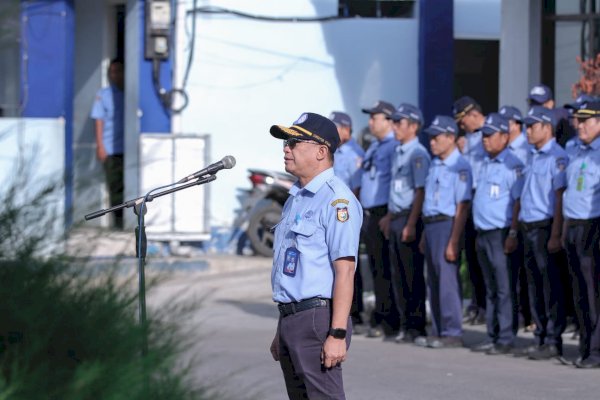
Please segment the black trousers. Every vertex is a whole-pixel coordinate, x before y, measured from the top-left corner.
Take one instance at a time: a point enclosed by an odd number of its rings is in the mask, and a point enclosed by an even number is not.
[[[529,287],[529,296],[532,303],[532,312],[536,327],[535,334],[539,345],[546,344],[556,345],[562,351],[562,340],[561,336],[565,329],[566,322],[565,318],[563,292],[558,265],[554,254],[549,254],[547,247],[551,231],[551,224],[545,226],[524,231],[525,262]]]
[[[424,272],[424,256],[417,247],[423,232],[422,222],[419,220],[416,227],[416,239],[411,242],[402,242],[402,232],[408,220],[408,216],[401,216],[391,221],[389,243],[392,285],[401,320],[401,328],[405,331],[420,335],[426,335],[426,309],[425,305],[426,295],[426,290]]]
[[[471,288],[471,308],[484,309],[486,308],[486,288],[482,270],[478,260],[476,246],[476,239],[477,233],[475,229],[471,213],[466,221],[464,238],[465,238],[464,250]]]
[[[600,302],[599,282],[600,278],[600,250],[599,246],[600,236],[600,217],[586,222],[568,227],[566,239],[566,250],[568,258],[569,271],[571,275],[573,297],[575,312],[578,322],[580,335],[579,350],[580,355],[583,359],[592,358],[595,362],[600,362],[600,326],[599,322]]]
[[[106,181],[109,193],[109,199],[111,207],[122,203],[124,199],[124,160],[123,155],[109,155],[106,159],[103,165],[105,173]],[[123,227],[123,209],[114,212],[115,218],[115,227],[122,229]]]
[[[373,282],[375,298],[375,308],[371,316],[370,321],[371,326],[381,325],[386,335],[390,335],[399,330],[400,326],[400,320],[398,310],[395,301],[391,284],[391,276],[389,254],[389,242],[385,238],[378,225],[380,220],[387,212],[387,206],[382,206],[369,209],[365,209],[361,233],[363,242],[365,243],[371,271],[373,276]]]

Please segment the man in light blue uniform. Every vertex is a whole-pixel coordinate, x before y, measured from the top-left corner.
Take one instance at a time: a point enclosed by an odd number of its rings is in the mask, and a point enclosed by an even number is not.
[[[122,61],[114,58],[109,65],[108,74],[110,86],[99,90],[94,101],[90,117],[95,120],[96,155],[98,159],[103,165],[105,173],[111,207],[123,202],[124,179],[123,174],[124,132],[124,66]],[[123,209],[115,213],[115,227],[121,229],[123,225]]]
[[[581,94],[583,95],[578,96],[573,103],[564,104],[564,108],[569,111],[571,115],[575,112],[585,103],[589,103],[597,101],[595,97],[585,94]],[[570,157],[572,153],[577,153],[579,147],[582,143],[577,134],[567,141],[565,145],[565,149]],[[571,118],[572,124],[575,130],[578,130],[578,118]]]
[[[361,173],[361,183],[359,198],[364,211],[364,220],[362,230],[362,237],[365,244],[369,259],[372,273],[375,296],[375,308],[371,316],[368,337],[396,336],[400,328],[400,319],[391,286],[391,276],[389,256],[389,243],[380,229],[379,224],[380,219],[387,214],[387,207],[389,198],[391,177],[391,164],[396,147],[399,143],[394,137],[389,118],[395,110],[393,105],[384,101],[378,101],[370,108],[362,109],[363,113],[369,113],[369,128],[375,139],[368,148],[364,158]]]
[[[565,242],[573,284],[573,294],[580,335],[579,350],[580,357],[574,364],[579,368],[600,368],[600,306],[598,302],[600,295],[599,283],[600,263],[600,250],[598,244],[600,240],[600,101],[583,102],[573,116],[577,122],[580,143],[571,153],[571,157],[567,171],[567,188],[564,193],[563,208],[565,219]]]
[[[515,309],[514,332],[517,333],[519,328],[519,312],[523,319],[523,323],[526,331],[533,331],[532,318],[530,302],[528,291],[527,276],[524,264],[524,253],[523,238],[520,230],[517,230],[517,249],[510,255],[512,268],[516,278],[512,280],[514,285],[513,292],[516,296],[513,306]],[[506,105],[500,108],[499,113],[509,121],[509,143],[507,149],[520,160],[524,166],[528,166],[532,155],[531,151],[531,147],[523,130],[523,118],[519,109],[513,106]]]
[[[485,120],[481,106],[472,98],[468,96],[463,96],[455,101],[453,105],[453,114],[456,122],[465,133],[466,142],[462,151],[465,159],[469,162],[473,176],[473,190],[476,190],[478,172],[486,155],[482,145],[480,129],[483,125]],[[474,324],[483,323],[485,319],[486,295],[484,278],[477,257],[474,238],[476,234],[471,213],[470,212],[465,227],[465,249],[465,255],[472,292],[471,303],[466,310],[465,321]]]
[[[329,117],[336,126],[340,137],[340,144],[335,153],[334,162],[334,169],[335,175],[345,182],[350,189],[354,190],[360,186],[361,175],[360,171],[365,152],[352,136],[352,121],[349,115],[343,112],[333,111]]]
[[[576,136],[574,127],[569,123],[569,111],[562,107],[556,107],[552,90],[547,85],[539,84],[532,87],[529,93],[528,99],[530,106],[541,106],[551,110],[554,115],[555,124],[554,133],[554,137],[558,144],[564,147],[567,141],[573,137]]]
[[[341,366],[350,343],[351,325],[349,316],[353,293],[353,280],[358,250],[362,213],[360,205],[350,190],[333,172],[333,155],[340,141],[336,127],[328,118],[312,113],[304,113],[289,127],[275,125],[270,128],[271,135],[284,141],[285,170],[299,179],[290,190],[290,195],[284,206],[281,220],[275,228],[273,268],[271,278],[274,301],[278,303],[280,315],[276,334],[271,346],[273,359],[281,363],[289,399],[345,399]]]
[[[432,335],[426,338],[418,337],[414,344],[433,348],[454,347],[462,347],[462,304],[459,275],[460,250],[465,222],[469,211],[472,194],[472,176],[469,164],[460,154],[455,143],[458,127],[452,118],[447,116],[437,116],[426,132],[430,137],[431,152],[435,156],[430,167],[425,186],[425,198],[423,208],[424,235],[420,245],[425,254],[428,268],[427,278],[429,299],[432,315]]]
[[[491,355],[498,354],[505,354],[511,351],[515,339],[514,328],[514,312],[513,303],[515,296],[512,282],[514,278],[509,256],[517,247],[517,236],[519,203],[523,182],[523,164],[508,148],[509,121],[498,113],[492,113],[487,116],[485,125],[481,129],[483,136],[483,145],[487,154],[479,174],[477,188],[473,201],[473,215],[475,227],[477,231],[476,247],[479,261],[482,268],[486,285],[487,302],[486,307],[486,316],[488,339],[482,343],[471,349]]]
[[[525,261],[529,286],[529,296],[532,303],[532,311],[536,327],[535,336],[538,343],[521,350],[515,355],[525,355],[532,359],[548,359],[562,356],[562,334],[565,328],[565,318],[563,292],[560,280],[559,267],[556,260],[556,254],[562,249],[561,238],[563,218],[562,213],[562,198],[566,183],[566,175],[565,170],[568,164],[568,157],[565,151],[554,139],[555,115],[553,111],[541,106],[535,106],[530,109],[524,122],[527,127],[528,142],[533,146],[531,164],[526,171],[519,218],[523,230],[525,253]]]
[[[339,178],[355,193],[360,185],[362,161],[364,157],[364,151],[360,145],[356,142],[352,136],[352,122],[351,117],[347,114],[342,112],[334,111],[328,116],[336,125],[340,139],[340,144],[334,155],[334,173]],[[364,310],[363,297],[363,281],[360,266],[357,261],[352,309],[351,314],[354,334],[361,334],[366,332],[366,328],[361,314]]]
[[[424,199],[424,186],[430,163],[430,156],[418,138],[423,119],[421,111],[414,105],[405,103],[400,105],[391,117],[396,140],[400,142],[396,149],[392,163],[392,177],[387,215],[380,220],[380,226],[390,243],[390,255],[392,286],[401,317],[401,329],[396,338],[396,342],[413,342],[418,336],[426,336],[426,311],[425,306],[426,290],[424,278],[424,259],[418,248],[423,229],[420,216]]]

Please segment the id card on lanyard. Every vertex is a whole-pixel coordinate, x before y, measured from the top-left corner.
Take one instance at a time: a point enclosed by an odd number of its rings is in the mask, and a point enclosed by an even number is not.
[[[290,277],[295,277],[298,268],[300,253],[296,246],[296,239],[294,238],[292,245],[286,249],[284,259],[283,274]]]

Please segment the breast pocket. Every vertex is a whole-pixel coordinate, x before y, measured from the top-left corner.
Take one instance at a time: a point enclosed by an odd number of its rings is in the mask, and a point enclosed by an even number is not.
[[[310,249],[310,246],[316,244],[315,240],[317,240],[315,233],[317,229],[317,225],[311,222],[301,221],[301,222],[292,226],[290,230],[292,231],[295,237],[293,238],[292,242],[296,241],[295,242],[296,247],[301,253],[305,252]]]

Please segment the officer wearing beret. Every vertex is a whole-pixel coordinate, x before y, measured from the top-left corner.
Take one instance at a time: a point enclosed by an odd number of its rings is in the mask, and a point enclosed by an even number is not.
[[[336,125],[340,139],[340,144],[334,155],[334,172],[337,177],[344,181],[348,187],[355,191],[360,185],[362,161],[364,157],[364,151],[352,136],[352,122],[351,118],[348,114],[334,110],[329,117],[332,121]],[[353,325],[353,334],[365,333],[366,329],[361,314],[364,310],[363,298],[363,284],[360,266],[357,261],[352,309],[351,314]]]
[[[455,347],[462,347],[462,303],[459,276],[460,247],[464,228],[472,197],[472,176],[469,164],[461,155],[455,145],[455,137],[459,129],[454,120],[447,116],[437,116],[431,125],[425,131],[429,134],[431,152],[435,157],[432,161],[425,185],[425,198],[423,208],[424,235],[420,245],[426,256],[428,293],[432,316],[432,336],[415,338],[415,344],[432,348]]]
[[[273,300],[278,303],[280,315],[276,334],[271,346],[272,357],[281,363],[289,399],[344,399],[341,364],[346,358],[346,352],[350,343],[351,327],[349,316],[353,292],[353,280],[358,249],[362,212],[358,201],[346,185],[333,172],[333,155],[340,141],[336,127],[328,118],[312,113],[304,113],[289,127],[275,125],[270,128],[271,135],[283,140],[285,170],[299,179],[290,190],[290,195],[284,206],[281,220],[275,227],[274,253],[272,275]]]
[[[392,163],[392,178],[387,215],[381,219],[380,226],[390,243],[390,254],[392,285],[401,318],[401,329],[396,338],[396,342],[413,342],[417,337],[426,335],[426,311],[425,306],[426,290],[424,276],[424,258],[417,248],[422,235],[421,211],[424,199],[424,187],[430,163],[430,157],[424,146],[419,142],[418,135],[423,119],[421,111],[412,104],[405,103],[400,105],[391,117],[396,139],[401,143],[396,148]]]
[[[580,332],[579,357],[575,364],[579,368],[600,368],[600,331],[599,314],[600,310],[597,299],[600,298],[598,277],[600,265],[600,250],[598,246],[600,239],[600,101],[583,103],[573,115],[577,122],[579,138],[581,142],[572,152],[570,162],[567,168],[567,188],[564,193],[563,210],[565,218],[565,243],[573,285],[574,304]]]
[[[536,326],[535,335],[537,343],[520,351],[515,355],[527,355],[531,359],[547,359],[562,356],[562,334],[565,328],[564,302],[558,267],[555,256],[561,249],[561,235],[563,219],[562,210],[562,198],[566,185],[566,168],[568,164],[568,157],[565,151],[554,139],[555,115],[551,110],[541,106],[533,106],[524,120],[526,125],[528,141],[533,146],[531,164],[526,171],[519,218],[524,233],[525,261],[529,286],[529,295],[532,302],[532,312]]]
[[[481,344],[472,348],[473,351],[485,352],[491,355],[511,352],[515,337],[513,301],[515,297],[514,293],[513,276],[509,256],[517,247],[517,237],[519,202],[523,184],[523,164],[508,148],[509,121],[497,113],[492,113],[487,116],[485,125],[481,129],[483,137],[483,145],[487,155],[480,170],[477,187],[473,201],[473,216],[477,235],[476,244],[478,259],[482,269],[486,285],[486,318],[488,339]]]
[[[465,158],[470,164],[473,176],[473,190],[476,190],[478,172],[486,154],[483,148],[480,129],[483,125],[485,120],[481,107],[474,99],[468,96],[463,96],[455,101],[453,105],[453,112],[455,120],[459,126],[465,133],[465,144],[462,152]],[[474,239],[465,241],[465,253],[467,268],[468,268],[472,294],[471,303],[468,307],[465,320],[472,324],[481,323],[485,320],[485,314],[486,300],[485,285],[480,265],[479,264],[477,258]],[[474,238],[476,234],[474,228],[472,215],[470,212],[465,227],[465,238]]]
[[[519,325],[519,312],[522,316],[526,331],[533,331],[532,319],[526,274],[524,264],[524,251],[522,234],[520,230],[517,230],[517,247],[515,251],[510,254],[511,270],[515,275],[512,281],[513,285],[513,293],[516,297],[514,298],[513,305],[515,309],[514,319],[514,329],[515,335],[518,331]],[[507,149],[520,160],[524,166],[528,166],[531,158],[531,147],[523,130],[523,118],[519,109],[513,106],[505,105],[499,109],[499,114],[508,120],[509,126],[509,143]]]
[[[389,254],[389,244],[379,226],[380,219],[387,214],[387,207],[389,198],[391,178],[391,164],[396,147],[399,143],[394,136],[389,118],[396,109],[393,105],[384,101],[378,101],[370,108],[363,108],[363,112],[369,114],[369,128],[375,139],[366,151],[362,167],[361,184],[359,198],[364,211],[364,220],[362,230],[362,235],[368,255],[373,278],[375,297],[375,308],[371,316],[370,327],[367,337],[375,337],[388,336],[397,334],[400,323],[399,315],[391,287],[391,276]]]

